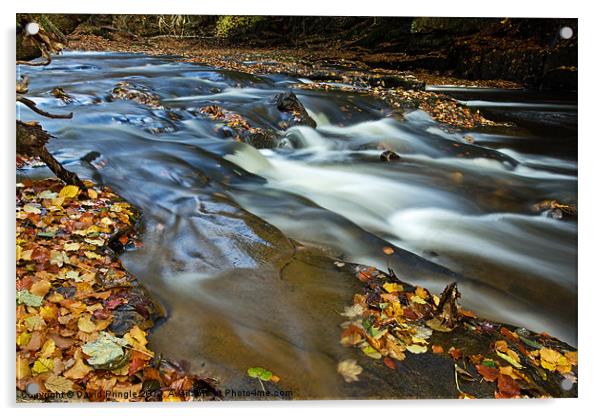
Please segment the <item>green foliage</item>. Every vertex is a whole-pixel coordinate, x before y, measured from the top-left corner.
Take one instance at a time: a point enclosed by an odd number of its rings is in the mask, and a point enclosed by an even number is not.
[[[257,25],[265,20],[265,17],[261,16],[233,16],[228,15],[224,16],[220,16],[217,21],[216,26],[216,36],[220,38],[230,38],[247,33],[255,29]]]

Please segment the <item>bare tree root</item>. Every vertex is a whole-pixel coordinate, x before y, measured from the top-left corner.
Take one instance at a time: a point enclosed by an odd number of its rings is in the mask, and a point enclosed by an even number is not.
[[[52,156],[45,146],[51,136],[37,124],[18,121],[16,122],[17,136],[17,153],[26,156],[38,156],[49,168],[57,177],[67,184],[71,185],[75,185],[83,189],[87,188],[76,174],[64,168],[61,163]]]

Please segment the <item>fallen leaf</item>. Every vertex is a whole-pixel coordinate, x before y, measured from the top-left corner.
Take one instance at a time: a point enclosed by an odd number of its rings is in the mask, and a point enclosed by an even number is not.
[[[76,197],[79,192],[79,188],[77,186],[73,185],[67,185],[63,187],[59,193],[59,197],[68,198],[72,198]]]
[[[516,368],[520,369],[524,367],[520,364],[518,355],[513,351],[509,349],[508,350],[508,354],[505,354],[497,350],[496,349],[496,353],[498,356],[506,361]]]
[[[395,363],[391,358],[387,357],[385,357],[383,361],[386,366],[392,369],[396,369],[396,367]]]
[[[65,393],[73,390],[73,383],[68,379],[62,376],[50,375],[44,383],[44,386],[50,391],[54,393]]]
[[[371,358],[376,359],[380,359],[382,356],[377,350],[372,347],[372,346],[369,345],[364,347],[361,350],[364,354]]]
[[[103,366],[115,362],[124,356],[124,352],[122,347],[126,345],[126,342],[115,337],[105,332],[101,332],[97,340],[89,342],[83,345],[82,350],[88,356],[87,361],[91,366]]]
[[[448,351],[449,355],[455,360],[459,360],[462,356],[463,355],[461,350],[457,348],[453,347],[451,347]]]
[[[42,280],[37,282],[33,283],[29,290],[32,294],[38,296],[42,298],[47,294],[51,287],[51,283],[46,280]]]
[[[383,252],[387,255],[392,255],[394,253],[394,249],[388,246],[384,246],[386,247],[383,247]]]
[[[34,376],[50,371],[52,371],[54,367],[54,360],[49,358],[39,358],[39,359],[35,361],[31,371]]]
[[[496,381],[499,375],[499,370],[495,368],[492,368],[488,366],[482,365],[478,364],[480,365],[476,365],[476,368],[478,372],[486,381],[491,382]]]
[[[520,396],[520,387],[516,381],[510,377],[504,374],[500,374],[497,379],[497,383],[499,395],[496,397],[507,398],[514,398]]]
[[[359,380],[358,375],[362,373],[363,370],[361,366],[358,365],[356,361],[351,359],[347,359],[338,363],[337,369],[338,373],[342,375],[345,381],[349,383]]]
[[[444,350],[442,346],[433,344],[431,347],[434,354],[440,354],[444,352]]]
[[[23,206],[23,211],[27,213],[38,214],[42,213],[41,212],[41,210],[36,206],[32,204],[27,204]]]
[[[428,348],[424,345],[413,344],[406,347],[406,350],[414,354],[419,354],[424,353],[426,352]]]
[[[63,373],[64,376],[76,380],[81,379],[91,372],[93,368],[85,364],[81,358],[78,358],[73,366]]]
[[[91,320],[91,316],[89,315],[84,315],[84,316],[79,317],[77,325],[79,330],[86,333],[92,333],[96,332],[96,324]]]
[[[73,243],[66,243],[63,245],[63,249],[66,251],[75,251],[79,250],[80,246],[80,243],[75,242]]]
[[[42,305],[43,298],[41,296],[35,295],[31,293],[27,290],[21,290],[16,293],[16,299],[19,304],[24,304],[28,306],[39,307]]]

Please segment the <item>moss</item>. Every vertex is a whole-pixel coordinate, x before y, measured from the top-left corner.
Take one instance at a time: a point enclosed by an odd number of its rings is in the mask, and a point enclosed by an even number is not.
[[[256,28],[259,24],[266,19],[262,16],[233,16],[228,15],[224,16],[220,16],[216,24],[216,36],[220,38],[231,38],[248,33]]]

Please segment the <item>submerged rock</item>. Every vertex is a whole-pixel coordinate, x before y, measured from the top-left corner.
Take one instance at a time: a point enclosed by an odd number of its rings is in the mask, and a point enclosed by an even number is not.
[[[314,128],[317,126],[316,122],[308,114],[305,108],[296,95],[292,92],[279,93],[275,98],[278,110],[292,114],[296,124],[308,126]]]
[[[383,152],[380,156],[380,160],[386,162],[390,162],[400,160],[401,158],[398,154],[392,151],[388,150]]]

